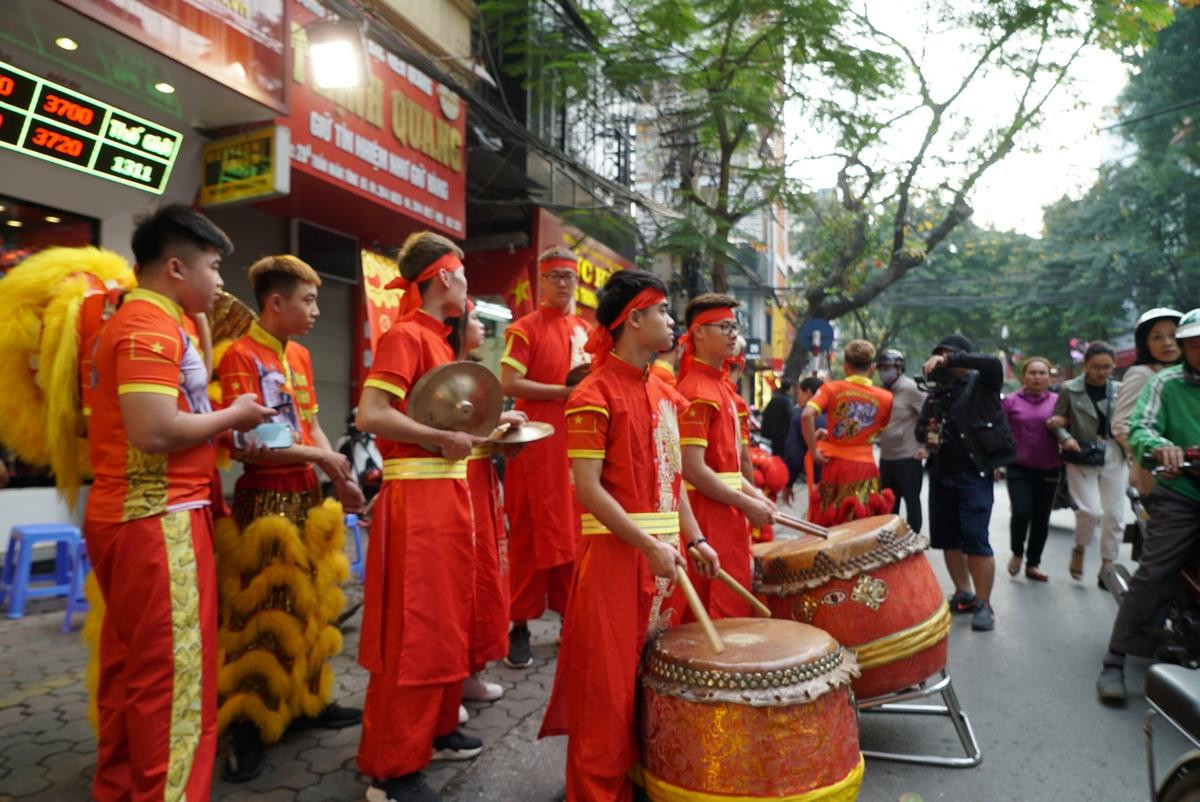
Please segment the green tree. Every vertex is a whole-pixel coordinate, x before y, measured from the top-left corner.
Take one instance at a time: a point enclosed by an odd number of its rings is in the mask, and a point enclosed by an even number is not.
[[[922,43],[902,41],[864,16],[858,18],[884,52],[894,54],[906,70],[901,90],[879,102],[833,96],[820,109],[819,120],[833,132],[841,165],[836,184],[837,208],[821,214],[821,247],[808,259],[794,291],[796,324],[811,318],[836,319],[865,307],[927,260],[972,215],[971,193],[981,178],[1036,132],[1049,99],[1069,84],[1078,55],[1096,44],[1137,50],[1173,18],[1168,2],[1022,2],[940,3],[936,23],[928,35],[964,39],[962,68],[953,76],[931,74],[918,54],[925,52]],[[998,122],[989,126],[976,126],[962,114],[963,100],[984,82],[1000,78],[1017,89],[991,97]],[[897,159],[889,150],[892,132],[899,125],[915,125],[923,134],[910,154]],[[796,377],[806,359],[804,344],[794,343],[785,364],[785,376]]]

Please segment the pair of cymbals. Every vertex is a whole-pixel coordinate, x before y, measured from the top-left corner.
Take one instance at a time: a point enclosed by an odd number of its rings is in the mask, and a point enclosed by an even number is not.
[[[518,444],[536,441],[553,434],[553,426],[538,422],[531,422],[515,428],[497,431],[503,404],[503,392],[496,376],[484,366],[474,362],[461,361],[444,364],[428,371],[413,386],[408,395],[407,415],[418,422],[436,429],[465,432],[499,444]]]

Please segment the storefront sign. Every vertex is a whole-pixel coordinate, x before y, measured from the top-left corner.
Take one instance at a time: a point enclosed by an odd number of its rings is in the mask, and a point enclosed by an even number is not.
[[[281,195],[286,195],[290,190],[289,130],[283,126],[273,126],[204,144],[202,154],[203,167],[200,192],[200,204],[205,207],[254,200],[262,200]]]
[[[319,90],[313,83],[305,26],[318,18],[309,8],[320,8],[314,1],[289,0],[293,61],[288,75],[292,82],[291,117],[279,121],[291,127],[293,166],[398,211],[452,237],[461,238],[465,235],[465,133],[466,109],[460,97],[371,40],[367,43],[371,76],[368,87],[346,90]]]
[[[156,194],[163,193],[183,137],[179,133],[0,62],[0,146],[63,165],[103,178]]]
[[[285,84],[281,79],[285,71],[285,0],[60,0],[68,6],[193,69],[281,113],[286,110]]]

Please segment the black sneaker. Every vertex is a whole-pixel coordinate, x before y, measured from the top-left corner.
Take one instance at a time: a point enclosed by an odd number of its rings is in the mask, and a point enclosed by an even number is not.
[[[460,730],[456,730],[450,734],[434,738],[433,745],[434,750],[432,760],[469,760],[480,754],[483,748],[483,742],[479,739],[467,735]]]
[[[972,631],[991,631],[994,629],[995,617],[994,612],[989,602],[984,600],[977,600],[971,624]]]
[[[1123,705],[1127,697],[1124,674],[1121,667],[1113,665],[1105,665],[1096,682],[1098,696],[1103,703],[1116,705]]]
[[[299,716],[294,719],[289,727],[289,731],[302,731],[312,729],[340,729],[360,724],[362,720],[362,709],[345,707],[333,702],[328,705],[316,716]]]
[[[366,802],[441,802],[441,796],[426,783],[421,773],[413,773],[401,777],[382,780],[372,780],[371,784],[366,793]]]
[[[951,612],[956,614],[973,613],[976,607],[976,595],[967,591],[956,590],[954,594],[949,597],[948,601]]]
[[[522,668],[530,666],[533,661],[530,643],[530,633],[528,627],[524,624],[513,626],[509,634],[509,650],[504,659],[504,663],[511,668]]]
[[[222,778],[229,783],[240,783],[247,782],[259,776],[264,769],[265,745],[255,724],[245,721],[236,721],[230,728],[232,736],[231,750],[224,763],[222,771]]]

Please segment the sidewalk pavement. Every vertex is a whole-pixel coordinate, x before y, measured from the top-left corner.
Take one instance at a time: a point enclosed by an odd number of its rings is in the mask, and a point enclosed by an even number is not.
[[[0,619],[0,801],[59,802],[88,799],[94,767],[96,742],[86,714],[87,701],[84,680],[87,658],[77,627],[72,633],[62,633],[62,605],[45,599],[21,620]],[[528,669],[512,670],[497,662],[484,675],[505,687],[505,697],[494,703],[467,703],[472,718],[463,729],[485,741],[485,752],[474,761],[433,763],[426,772],[427,781],[449,800],[548,802],[562,798],[566,739],[535,740],[555,674],[557,615],[530,623],[535,661]],[[310,731],[291,734],[268,749],[264,773],[241,786],[220,781],[219,770],[227,745],[224,738],[214,776],[214,799],[229,802],[340,802],[363,799],[367,784],[355,764],[360,726],[337,731]],[[336,682],[335,699],[344,705],[361,706],[368,676],[354,661],[358,646],[359,611],[344,624],[345,643],[342,654],[332,660]]]

